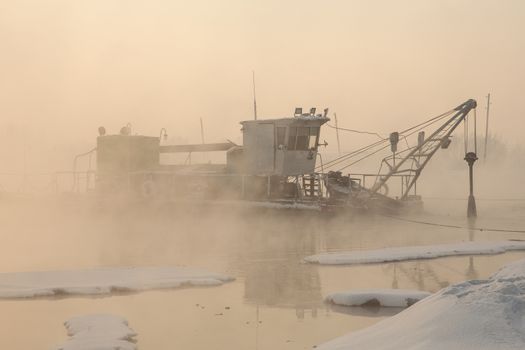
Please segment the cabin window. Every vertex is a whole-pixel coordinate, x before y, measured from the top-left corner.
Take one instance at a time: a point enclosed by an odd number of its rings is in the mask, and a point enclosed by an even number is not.
[[[288,145],[288,150],[295,150],[296,139],[297,135],[297,127],[291,127],[289,128]]]
[[[276,146],[278,149],[281,145],[284,146],[285,144],[285,139],[286,127],[277,127],[276,130]]]
[[[318,141],[320,127],[290,127],[290,130],[288,140],[288,150],[303,150],[316,149]]]
[[[309,138],[309,128],[307,127],[298,127],[297,130],[296,150],[308,150]]]
[[[308,148],[311,149],[317,149],[318,139],[319,135],[320,127],[310,127],[309,139],[309,143]]]

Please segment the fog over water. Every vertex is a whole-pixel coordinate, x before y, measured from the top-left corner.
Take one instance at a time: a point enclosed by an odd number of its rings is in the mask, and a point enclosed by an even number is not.
[[[178,265],[200,267],[234,276],[237,280],[219,287],[157,291],[100,298],[80,297],[0,301],[3,311],[0,326],[4,331],[0,343],[5,348],[51,347],[66,339],[62,322],[69,317],[89,313],[113,313],[126,317],[137,332],[140,349],[167,349],[182,346],[198,349],[242,347],[247,348],[302,349],[374,323],[400,310],[333,307],[323,303],[323,297],[331,292],[356,288],[399,288],[418,289],[434,292],[449,284],[473,278],[486,278],[504,264],[525,256],[519,252],[493,256],[462,257],[361,266],[335,267],[304,264],[301,258],[318,252],[443,243],[473,240],[521,239],[521,234],[482,232],[423,226],[377,216],[322,217],[317,214],[242,211],[234,212],[227,208],[141,206],[134,209],[109,208],[103,204],[73,198],[29,200],[12,198],[2,202],[1,213],[3,244],[0,251],[1,272],[77,269],[120,266],[165,266]],[[524,202],[482,202],[477,225],[520,229],[524,220]],[[464,201],[427,200],[427,211],[417,219],[466,225]]]
[[[166,127],[170,144],[201,143],[201,118],[206,142],[243,142],[239,121],[253,119],[252,71],[255,71],[258,118],[291,117],[295,107],[328,107],[331,126],[336,112],[340,127],[388,135],[443,113],[471,98],[477,99],[478,162],[474,165],[478,216],[475,223],[467,222],[468,170],[464,157],[462,126],[454,135],[450,149],[439,151],[424,171],[417,188],[424,202],[423,212],[407,214],[406,219],[466,227],[525,230],[525,190],[522,185],[525,160],[523,92],[525,88],[525,2],[516,0],[496,1],[285,1],[122,1],[21,0],[16,2],[0,1],[0,225],[0,273],[138,266],[185,266],[201,268],[235,277],[236,281],[212,288],[187,288],[100,297],[64,297],[27,300],[0,300],[0,349],[51,348],[67,339],[63,323],[69,317],[90,313],[112,313],[124,317],[137,332],[139,349],[210,349],[304,349],[373,324],[400,311],[396,309],[334,307],[322,301],[328,293],[357,288],[407,288],[435,292],[448,285],[465,280],[486,278],[505,264],[525,257],[525,253],[515,252],[492,256],[460,257],[359,266],[319,266],[302,262],[307,255],[327,252],[473,241],[524,239],[523,233],[470,230],[417,224],[380,215],[349,212],[326,215],[316,212],[281,211],[191,202],[140,201],[123,196],[107,198],[84,193],[75,196],[70,174],[54,175],[57,170],[72,171],[74,156],[95,148],[99,125],[114,135],[129,122],[133,134],[156,136]],[[342,154],[379,140],[377,136],[340,131]],[[339,156],[335,130],[324,125],[319,139],[329,144],[320,150],[324,162]],[[344,171],[348,173],[377,171],[383,154]],[[486,93],[492,96],[488,154],[484,159]],[[194,155],[196,163],[224,163],[225,154]],[[78,170],[88,170],[90,161],[86,156],[77,163]]]

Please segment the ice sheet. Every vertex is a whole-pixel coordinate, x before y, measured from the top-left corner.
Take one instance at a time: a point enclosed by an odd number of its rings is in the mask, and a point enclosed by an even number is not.
[[[187,286],[217,286],[234,279],[223,275],[192,268],[182,267],[130,267],[128,268],[106,268],[89,270],[4,273],[0,273],[0,298],[27,298],[60,295],[108,295],[114,292],[135,292],[154,289],[163,289]]]
[[[525,250],[525,241],[496,241],[492,242],[465,242],[450,244],[423,246],[396,247],[372,250],[362,250],[345,252],[329,253],[323,253],[306,257],[304,260],[311,263],[316,263],[330,265],[340,265],[344,264],[348,265],[390,262],[420,259],[428,259],[441,257],[467,255],[479,255],[498,254],[514,250]]]
[[[56,347],[55,350],[137,350],[135,338],[137,334],[128,326],[128,322],[124,319],[117,316],[102,314],[95,314],[71,318],[67,321],[64,324],[68,332],[69,339],[63,344]]]

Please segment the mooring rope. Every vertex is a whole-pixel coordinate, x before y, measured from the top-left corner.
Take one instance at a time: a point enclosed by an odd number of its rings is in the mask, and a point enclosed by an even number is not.
[[[525,233],[525,230],[518,230],[506,229],[492,228],[472,227],[457,225],[446,224],[431,222],[402,218],[401,217],[384,214],[379,214],[382,216],[393,219],[401,221],[433,226],[461,229],[479,231],[505,232],[510,233]]]

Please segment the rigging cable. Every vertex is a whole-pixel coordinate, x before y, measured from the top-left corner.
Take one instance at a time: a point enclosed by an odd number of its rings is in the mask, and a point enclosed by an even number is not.
[[[453,110],[433,118],[425,122],[421,123],[414,127],[412,127],[402,132],[403,133],[409,130],[414,130],[406,135],[401,135],[406,139],[407,136],[410,136],[419,131],[435,123],[444,118],[453,112]],[[387,145],[345,166],[339,169],[339,171],[344,169],[361,161],[389,147],[391,145]],[[412,150],[415,147],[409,147],[397,153],[399,154]],[[330,167],[337,164],[341,163],[346,160],[352,157],[347,157],[347,158],[330,165]],[[367,150],[363,150],[363,151],[358,153],[362,153]],[[382,140],[385,141],[387,140]],[[408,147],[408,142],[407,145]]]
[[[466,154],[468,151],[468,140],[469,136],[468,121],[468,114],[466,118],[465,116],[464,125],[464,153]]]
[[[326,125],[331,128],[338,130],[341,130],[355,133],[372,135],[377,136],[380,140],[386,139],[379,134],[374,132],[362,131],[353,129],[349,129],[331,125],[327,123]]]
[[[406,142],[406,137],[411,135],[418,131],[427,127],[446,117],[455,111],[454,109],[448,111],[409,128],[402,131],[400,133],[405,139]],[[383,139],[381,140],[357,150],[336,158],[326,163],[325,162],[325,167],[329,168],[336,165],[341,163],[357,155],[367,151],[372,148],[381,144],[384,142],[388,141],[388,139]],[[370,156],[374,154],[378,153],[378,151],[374,151]],[[368,156],[360,159],[357,162],[362,160],[367,158]],[[404,133],[411,131],[408,135]],[[387,148],[388,147],[384,147],[380,150]],[[341,170],[349,166],[345,166],[344,168],[340,169]],[[356,162],[353,162],[351,165],[355,164]],[[318,166],[316,169],[320,168]],[[414,131],[411,130],[417,129]]]
[[[400,132],[401,133],[405,133],[425,124],[431,122],[435,121],[438,119],[445,117],[449,115],[455,111],[455,109],[452,109],[439,115],[429,119],[429,120],[423,122],[412,127]]]
[[[343,168],[337,169],[340,171],[345,169],[367,158],[368,158],[373,155],[391,146],[389,145],[387,145],[383,147],[361,158],[349,164],[342,167]]]
[[[369,157],[385,149],[386,148],[390,147],[390,145],[387,145],[383,147],[353,162],[339,169],[340,170],[346,169],[347,168]],[[397,153],[402,153],[410,150],[414,148],[415,147],[412,147]]]
[[[476,108],[473,109],[474,117],[474,151],[477,155],[477,119]]]
[[[325,167],[330,167],[345,161],[346,160],[352,157],[362,153],[387,141],[387,139],[383,139],[385,140],[378,141],[372,144],[363,147],[357,150],[350,152],[345,155],[336,158],[326,163],[325,162]],[[315,167],[319,169],[319,166]]]

